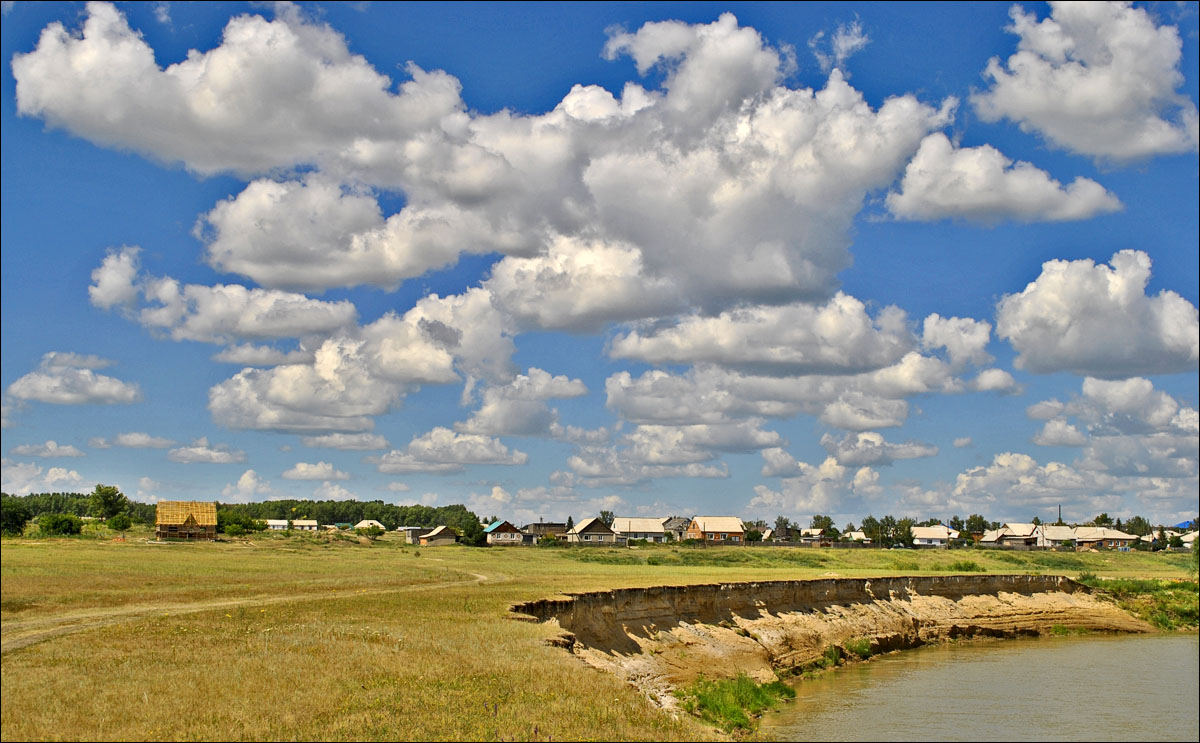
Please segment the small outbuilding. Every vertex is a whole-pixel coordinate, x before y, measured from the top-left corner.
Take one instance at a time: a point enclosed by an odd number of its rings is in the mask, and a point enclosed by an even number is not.
[[[193,541],[200,540],[212,541],[216,539],[217,513],[216,515],[216,502],[176,501],[159,501],[156,507],[156,540],[172,539]]]
[[[458,534],[452,529],[444,525],[436,527],[431,531],[419,537],[420,546],[438,546],[451,545],[457,542]]]
[[[383,530],[387,531],[386,527],[379,521],[371,519],[365,519],[358,522],[354,525],[354,529],[367,529],[373,526]]]

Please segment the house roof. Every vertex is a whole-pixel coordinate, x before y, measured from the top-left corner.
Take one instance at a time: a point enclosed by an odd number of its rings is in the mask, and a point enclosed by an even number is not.
[[[517,532],[521,531],[515,526],[506,520],[501,520],[493,523],[483,529],[484,533],[488,534],[500,532]],[[508,528],[504,528],[506,525]]]
[[[914,526],[910,528],[914,539],[928,540],[935,539],[956,539],[959,535],[958,531],[939,524],[939,525],[923,527],[921,526]]]
[[[597,517],[591,517],[576,524],[572,531],[577,534],[583,533],[587,531],[605,533],[614,533],[612,529]]]
[[[1073,527],[1062,525],[1043,525],[1043,535],[1047,540],[1056,541],[1063,541],[1074,540],[1076,537],[1076,531]]]
[[[616,517],[611,527],[614,532],[621,533],[654,533],[661,534],[665,533],[664,525],[668,518],[664,518]]]
[[[856,541],[862,541],[867,542],[871,541],[867,537],[864,532],[860,530],[861,531],[853,531],[844,533],[843,537]]]
[[[451,536],[457,539],[458,535],[454,530],[445,525],[441,525],[436,527],[428,533],[420,536],[423,538],[437,538]]]
[[[307,519],[299,519],[291,521],[294,526],[317,526],[318,524],[317,520]]]
[[[824,531],[823,529],[807,528],[801,529],[801,537],[821,537]]]
[[[1002,536],[1027,537],[1035,536],[1038,529],[1038,525],[1031,523],[1006,523],[1001,527]]]
[[[268,527],[273,526],[287,526],[288,520],[286,519],[266,519],[264,522]]]
[[[380,528],[385,528],[383,524],[376,520],[370,519],[364,519],[355,524],[353,528],[368,528],[372,526],[376,526]]]
[[[693,520],[695,521],[699,530],[705,532],[741,533],[744,531],[741,519],[737,517],[717,516],[696,516]]]
[[[1118,540],[1137,541],[1137,537],[1119,530],[1105,527],[1078,527],[1076,530],[1076,541],[1083,541]]]
[[[199,526],[215,526],[217,523],[216,502],[176,501],[159,501],[156,506],[156,524],[163,525],[183,525],[190,515]]]

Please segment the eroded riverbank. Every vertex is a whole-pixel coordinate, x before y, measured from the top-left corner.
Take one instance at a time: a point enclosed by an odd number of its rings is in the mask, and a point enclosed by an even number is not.
[[[915,647],[962,637],[1018,637],[1065,631],[1147,632],[1154,628],[1093,594],[1087,586],[1061,576],[1001,575],[964,575],[772,581],[636,588],[576,594],[515,605],[510,609],[519,617],[549,623],[562,631],[554,641],[594,667],[616,674],[668,709],[678,704],[672,693],[701,677],[730,678],[742,672],[761,682],[819,665],[831,652],[850,658]]]

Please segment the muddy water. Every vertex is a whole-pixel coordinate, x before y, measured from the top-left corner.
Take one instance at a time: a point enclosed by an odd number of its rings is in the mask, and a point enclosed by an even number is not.
[[[882,657],[796,683],[797,699],[762,721],[762,736],[782,740],[1170,740],[1200,740],[1198,681],[1200,642],[1195,634],[1100,636],[991,641],[941,645]]]

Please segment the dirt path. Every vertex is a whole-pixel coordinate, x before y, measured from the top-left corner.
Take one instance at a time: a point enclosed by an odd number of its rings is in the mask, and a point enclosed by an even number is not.
[[[466,585],[503,582],[509,579],[505,574],[490,575],[460,570],[467,576],[460,580],[373,589],[330,591],[326,592],[289,596],[264,595],[194,602],[127,605],[81,611],[73,611],[24,620],[6,620],[0,628],[0,654],[5,654],[53,638],[112,625],[130,622],[156,615],[182,615],[221,609],[326,600],[338,598],[382,595],[436,590]]]

